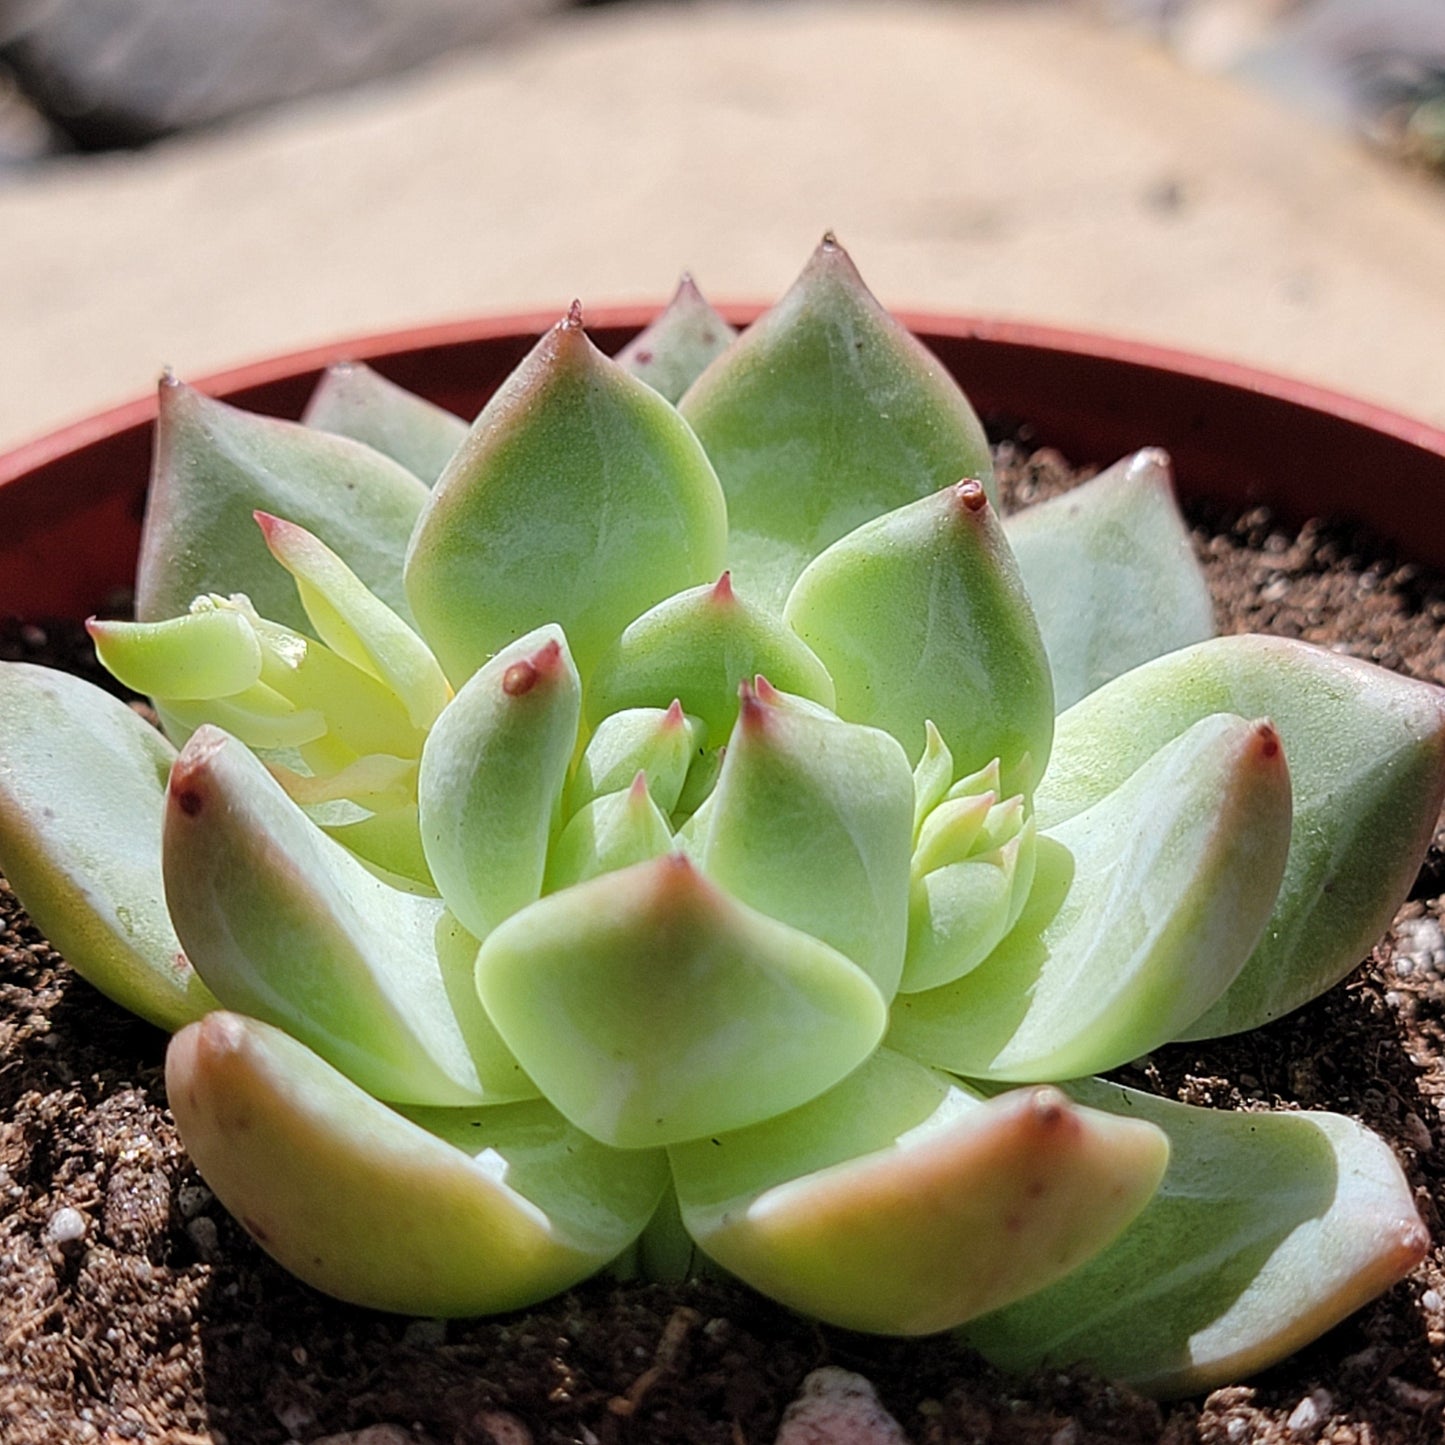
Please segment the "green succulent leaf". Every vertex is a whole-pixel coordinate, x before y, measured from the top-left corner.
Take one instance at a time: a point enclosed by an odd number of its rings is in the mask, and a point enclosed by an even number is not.
[[[1063,1080],[1115,1067],[1176,1036],[1221,994],[1244,964],[1264,928],[1284,869],[1290,829],[1290,783],[1278,737],[1269,725],[1216,714],[1168,744],[1120,787],[1087,811],[1044,832],[1038,842],[1034,886],[1018,923],[986,961],[951,984],[896,999],[889,1044],[927,1062],[973,1077],[1014,1081]]]
[[[455,414],[403,388],[362,363],[342,361],[326,368],[301,418],[304,425],[359,441],[397,462],[430,487],[467,436],[468,424]]]
[[[840,715],[891,731],[916,762],[925,751],[925,720],[933,721],[959,772],[970,773],[999,757],[1007,792],[1028,791],[1047,762],[1055,712],[1047,656],[1002,529],[978,482],[965,482],[945,489],[860,526],[813,561],[800,576],[788,599],[784,616],[832,674]]]
[[[1161,449],[1146,449],[1127,457],[1082,486],[1011,516],[1004,525],[1046,646],[1052,670],[1056,707],[1061,711],[1109,680],[1162,654],[1212,637],[1215,631],[1211,596],[1174,498],[1170,459]]]
[[[260,681],[263,663],[261,643],[248,619],[237,610],[210,606],[155,623],[91,619],[86,625],[100,661],[113,676],[137,693],[180,701],[207,700],[241,693]]]
[[[404,699],[372,670],[356,665],[313,638],[260,617],[243,594],[228,599],[216,596],[196,598],[187,616],[156,623],[93,623],[91,628],[102,660],[137,687],[149,684],[167,732],[179,742],[207,722],[223,727],[249,746],[265,751],[300,749],[308,764],[334,772],[370,754],[415,757],[426,730],[411,714],[425,718],[429,703],[416,676],[392,666],[401,686],[411,685],[411,695]],[[166,693],[165,687],[173,681],[183,689],[180,695]],[[240,689],[223,694],[211,689],[236,683]]]
[[[337,822],[317,819],[324,831],[364,862],[377,875],[394,886],[435,896],[437,891],[421,841],[419,808],[414,800],[377,807],[367,814]]]
[[[717,583],[688,590],[668,598],[628,625],[612,648],[601,659],[587,687],[586,713],[593,725],[620,709],[641,706],[665,706],[672,697],[678,698],[687,714],[701,718],[707,729],[707,744],[714,747],[724,743],[738,716],[738,685],[762,673],[780,690],[802,696],[831,709],[835,700],[833,683],[822,663],[775,614],[762,610],[734,592],[729,574],[724,573]]]
[[[617,363],[675,404],[701,373],[735,339],[736,331],[707,301],[689,274],[684,273],[670,302],[655,320],[615,355]]]
[[[702,871],[747,905],[824,941],[862,967],[886,1000],[898,989],[907,933],[907,902],[913,799],[912,776],[901,746],[888,734],[799,706],[759,677],[756,688],[743,684],[740,711],[708,810],[699,854]]]
[[[202,978],[224,1005],[282,1027],[370,1092],[399,1103],[462,1104],[491,1098],[487,1081],[504,1081],[503,1100],[535,1093],[505,1052],[467,989],[474,949],[451,950],[450,979],[437,949],[442,903],[388,886],[309,820],[243,745],[208,726],[195,734],[172,768],[163,835],[165,894],[178,935]]]
[[[167,1094],[183,1141],[210,1188],[266,1251],[293,1274],[333,1295],[364,1307],[437,1316],[463,1316],[521,1308],[593,1274],[635,1240],[655,1209],[668,1178],[663,1154],[609,1151],[570,1126],[540,1100],[474,1110],[388,1109],[287,1034],[256,1020],[219,1011],[175,1036],[167,1057]]]
[[[403,467],[362,444],[293,423],[242,412],[168,378],[161,383],[155,457],[143,531],[137,581],[136,612],[141,621],[157,621],[185,613],[193,599],[203,594],[245,592],[260,614],[304,633],[309,625],[290,579],[271,557],[252,517],[259,508],[307,527],[338,553],[369,589],[403,617],[411,616],[402,586],[402,558],[428,489]]]
[[[333,652],[386,687],[401,701],[413,726],[424,730],[432,725],[451,696],[451,689],[431,652],[408,624],[368,589],[338,555],[306,529],[260,511],[255,515],[271,554],[293,576],[302,605],[317,635]]]
[[[791,290],[696,381],[679,406],[706,449],[726,492],[730,526],[728,561],[740,590],[773,610],[781,607],[796,577],[814,556],[865,522],[968,476],[991,482],[991,455],[981,426],[968,401],[939,362],[877,303],[846,253],[828,234]]]
[[[980,798],[959,798],[940,805],[925,824],[925,836],[914,856],[909,902],[908,939],[901,990],[913,992],[935,988],[958,979],[984,961],[1019,921],[1032,889],[1036,865],[1036,832],[1032,818],[1024,818],[1021,797],[997,804],[988,793]],[[928,826],[942,812],[954,826]]]
[[[422,842],[431,873],[453,913],[479,938],[541,894],[549,845],[559,825],[563,792],[580,722],[581,686],[564,635],[559,627],[546,625],[500,651],[464,685],[430,733],[422,753],[418,787]]]
[[[459,684],[512,639],[550,621],[563,627],[583,675],[637,614],[673,593],[719,575],[728,527],[722,490],[697,440],[669,403],[596,351],[584,333],[577,307],[546,335],[478,417],[467,439],[432,491],[406,555],[406,586],[421,629],[450,677]]]
[[[1208,713],[1224,710],[1271,718],[1285,747],[1293,785],[1294,821],[1285,876],[1265,934],[1239,977],[1217,1004],[1183,1031],[1182,1037],[1209,1037],[1256,1027],[1299,1006],[1339,981],[1368,951],[1406,897],[1445,800],[1445,691],[1295,640],[1258,636],[1217,638],[1150,662],[1092,694],[1059,718],[1054,757],[1037,801],[1040,825],[1046,832],[1114,789],[1155,750]]]
[[[673,835],[669,820],[651,796],[646,773],[639,770],[630,788],[591,800],[571,818],[562,831],[548,859],[543,891],[548,893],[664,855],[672,849]]]
[[[1292,1353],[1393,1284],[1422,1259],[1429,1244],[1409,1187],[1389,1146],[1361,1125],[1336,1114],[1219,1112],[1190,1107],[1096,1080],[1066,1086],[1078,1103],[1159,1126],[1171,1140],[1170,1164],[1154,1201],[1117,1241],[1067,1278],[968,1327],[964,1338],[995,1364],[1018,1371],[1080,1365],[1163,1398],[1200,1393],[1253,1374]]]
[[[748,908],[703,879],[687,859],[675,853],[550,895],[511,917],[484,940],[477,962],[477,989],[498,1030],[542,1092],[571,1122],[605,1143],[628,1149],[664,1144],[745,1125],[813,1098],[859,1065],[878,1045],[887,1015],[879,991],[859,968],[827,944]]]
[[[745,1130],[678,1145],[669,1151],[685,1225],[704,1251],[724,1267],[783,1303],[846,1328],[900,1334],[923,1334],[951,1327],[1057,1280],[1108,1245],[1144,1208],[1164,1171],[1169,1149],[1163,1133],[1151,1125],[1078,1108],[1055,1088],[1022,1089],[986,1103],[965,1086],[884,1049],[832,1091],[804,1106]]]
[[[925,722],[925,743],[923,752],[914,769],[915,802],[914,835],[916,843],[925,818],[940,803],[954,781],[954,765],[951,752],[932,720],[928,718]]]
[[[627,708],[601,719],[589,739],[565,794],[565,810],[569,817],[596,798],[628,788],[639,770],[645,774],[652,797],[663,811],[670,814],[677,806],[691,767],[705,745],[706,730],[702,720],[685,715],[679,700],[675,699],[666,707]]]
[[[74,676],[21,663],[0,663],[0,868],[36,924],[83,977],[119,1004],[164,1029],[174,1029],[215,1007],[215,1001],[186,958],[164,905],[160,849],[166,781],[176,751],[128,705]]]
[[[673,822],[679,831],[679,839],[688,828],[700,828],[699,815],[705,807],[715,787],[726,752],[725,747],[702,750],[693,758],[672,815]]]

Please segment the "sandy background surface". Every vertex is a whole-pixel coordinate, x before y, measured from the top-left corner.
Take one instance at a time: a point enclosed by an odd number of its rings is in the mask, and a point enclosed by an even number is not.
[[[771,299],[788,283],[826,226],[836,229],[881,297],[892,305],[1002,315],[1147,338],[1298,375],[1445,425],[1445,189],[1366,153],[1353,142],[1227,80],[1188,72],[1144,37],[1053,6],[893,2],[625,6],[562,13],[499,43],[359,91],[296,105],[132,153],[62,158],[11,176],[0,188],[0,448],[147,389],[166,363],[186,376],[340,337],[473,313],[664,298],[685,265],[715,299]]]

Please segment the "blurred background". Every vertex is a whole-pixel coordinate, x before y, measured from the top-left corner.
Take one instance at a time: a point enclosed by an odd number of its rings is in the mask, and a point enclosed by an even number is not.
[[[1291,373],[1445,425],[1445,0],[710,0],[579,5],[563,0],[0,0],[0,449],[147,389],[164,364],[186,377],[340,337],[473,314],[664,299],[685,267],[714,300],[771,300],[788,284],[825,228],[833,227],[888,305],[1012,317],[1142,338]]]

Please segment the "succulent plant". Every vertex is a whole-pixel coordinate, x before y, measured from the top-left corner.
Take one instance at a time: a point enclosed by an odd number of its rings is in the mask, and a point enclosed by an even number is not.
[[[1213,634],[1212,609],[1159,452],[1139,452],[1067,496],[1001,520],[983,430],[958,385],[874,300],[830,236],[780,304],[736,338],[688,282],[659,323],[613,363],[590,344],[575,304],[470,426],[357,366],[329,374],[302,425],[247,415],[165,379],[133,621],[91,624],[101,660],[156,707],[165,735],[120,701],[73,678],[16,664],[0,675],[0,864],[36,920],[82,973],[124,1006],[170,1030],[167,1093],[186,1147],[217,1196],[275,1259],[323,1291],[379,1309],[450,1316],[520,1308],[606,1268],[668,1276],[717,1266],[822,1321],[900,1335],[953,1329],[1002,1364],[1083,1363],[1166,1395],[1240,1376],[1286,1354],[1404,1275],[1427,1246],[1408,1186],[1384,1142],[1339,1115],[1219,1113],[1160,1100],[1095,1077],[1168,1042],[1249,1029],[1294,1009],[1343,978],[1387,925],[1412,882],[1445,795],[1445,710],[1439,690],[1297,641]]]

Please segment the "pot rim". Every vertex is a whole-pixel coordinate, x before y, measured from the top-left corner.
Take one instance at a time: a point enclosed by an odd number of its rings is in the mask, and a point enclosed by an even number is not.
[[[908,310],[893,313],[914,335],[978,341],[1093,358],[1238,389],[1344,419],[1445,457],[1445,429],[1378,403],[1294,377],[1207,354],[1111,334],[966,313]],[[542,334],[558,321],[556,311],[531,310],[477,316],[361,334],[263,357],[209,373],[190,383],[205,394],[225,398],[350,359],[381,363],[410,353]],[[156,418],[155,392],[80,417],[0,453],[0,486],[68,453]],[[659,305],[625,304],[590,308],[584,317],[589,331],[640,330],[658,315]],[[747,326],[768,308],[758,303],[721,303],[716,308],[732,325]]]

